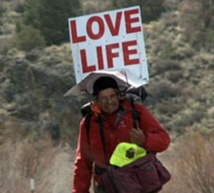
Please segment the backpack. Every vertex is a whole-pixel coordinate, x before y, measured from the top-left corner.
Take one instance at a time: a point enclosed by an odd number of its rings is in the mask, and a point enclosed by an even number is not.
[[[134,103],[143,103],[148,96],[151,96],[145,89],[143,86],[141,86],[136,88],[134,87],[130,87],[125,90],[126,91],[121,92],[121,95],[127,98],[130,102],[133,108],[132,107],[132,112],[133,118],[139,121],[139,118],[138,113],[134,107]],[[90,129],[90,120],[93,113],[91,109],[91,103],[89,102],[85,104],[81,107],[81,113],[82,117],[85,117],[86,126],[87,134],[88,136]],[[136,121],[133,121],[134,127],[136,127]]]
[[[108,166],[101,176],[101,181],[103,189],[105,193],[156,193],[161,190],[164,184],[169,181],[171,177],[170,173],[167,169],[156,157],[156,153],[147,153],[147,155],[138,159],[131,163],[122,167]]]

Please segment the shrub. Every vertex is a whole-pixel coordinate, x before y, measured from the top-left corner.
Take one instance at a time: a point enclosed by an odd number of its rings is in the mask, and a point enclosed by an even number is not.
[[[160,59],[167,59],[171,58],[175,50],[173,47],[173,45],[169,42],[168,42],[164,45],[163,45],[159,55]]]
[[[213,25],[214,18],[212,12],[213,14],[214,7],[213,2],[209,0],[186,0],[181,2],[179,6],[180,16],[180,23],[184,30],[184,34],[186,38],[186,42],[187,41],[193,46],[198,49],[201,49],[202,45],[205,49],[208,45],[208,49],[210,49],[210,44],[209,40],[213,40]]]
[[[158,74],[161,74],[167,71],[176,71],[181,70],[181,67],[179,62],[174,60],[167,59],[165,60],[159,60],[157,65],[155,66],[155,70],[156,69]]]
[[[99,1],[84,1],[83,4],[83,11],[84,15],[89,14],[91,14],[104,11],[111,9],[110,1],[103,1],[99,0],[101,1],[97,0]]]
[[[80,15],[81,15],[82,11],[82,7],[80,1],[78,0],[74,0],[72,1],[68,0],[64,0],[63,3],[61,1],[57,0],[38,0],[34,1],[30,0],[25,0],[25,11],[24,15],[23,22],[26,25],[30,25],[32,26],[40,32],[45,39],[46,44],[49,45],[55,44],[56,45],[69,41],[69,39],[68,18],[73,17]]]
[[[187,192],[198,193],[213,193],[214,181],[213,182],[214,176],[214,165],[213,161],[214,159],[213,148],[213,144],[214,140],[213,136],[207,136],[198,132],[193,132],[189,131],[180,139],[176,142],[168,153],[168,159],[165,159],[166,162],[171,163],[169,168],[172,174],[172,179],[164,188],[164,193],[171,193],[173,189],[173,193],[178,193],[182,192],[187,193]],[[178,186],[180,188],[173,188]]]
[[[4,12],[5,13],[6,12],[6,8],[3,6],[3,2],[0,2],[0,20]]]
[[[170,71],[170,72],[166,74],[167,79],[174,83],[178,83],[179,81],[183,79],[183,72],[179,70],[178,71],[174,70],[176,71]]]
[[[14,10],[18,13],[23,13],[24,11],[24,4],[19,2],[15,5]]]
[[[214,29],[207,29],[205,32],[205,36],[206,46],[208,49],[212,49],[214,44]]]
[[[166,81],[161,80],[154,83],[150,86],[150,91],[156,102],[165,101],[171,98],[177,97],[181,92],[180,89],[173,86],[168,82]]]
[[[12,41],[13,41],[11,36],[7,35],[8,36],[3,36],[2,38],[0,37],[1,44],[0,45],[0,54],[5,55],[6,55],[8,51],[9,51],[12,46]]]
[[[36,48],[40,48],[45,46],[45,42],[44,38],[39,31],[31,26],[22,26],[22,27],[21,31],[16,34],[16,37],[15,42],[18,48],[24,51],[29,51]]]
[[[146,23],[147,23],[158,18],[165,10],[164,4],[164,0],[134,0],[130,1],[124,0],[111,0],[112,4],[112,7],[115,9],[120,8],[129,7],[137,5],[141,5],[140,6],[142,10],[142,21]]]
[[[157,107],[155,107],[158,112],[158,114],[162,114],[170,116],[172,116],[179,111],[183,109],[181,108],[184,108],[184,104],[183,106],[178,104],[179,103],[173,102],[170,100],[171,101],[166,101],[161,103],[157,103],[156,106]]]

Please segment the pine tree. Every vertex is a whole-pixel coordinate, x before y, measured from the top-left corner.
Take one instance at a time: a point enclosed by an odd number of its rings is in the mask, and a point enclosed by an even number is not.
[[[68,20],[68,18],[80,15],[82,14],[82,10],[81,5],[79,0],[29,0],[25,0],[26,4],[26,10],[24,16],[24,24],[27,25],[31,25],[38,30],[39,30],[44,37],[47,44],[48,45],[56,44],[57,45],[64,42],[69,41]]]
[[[25,10],[23,15],[24,17],[23,16],[23,21],[24,25],[30,25],[37,29],[38,31],[40,28],[40,16],[38,12],[40,4],[40,1],[42,0],[25,0],[25,2],[24,7],[25,5]]]

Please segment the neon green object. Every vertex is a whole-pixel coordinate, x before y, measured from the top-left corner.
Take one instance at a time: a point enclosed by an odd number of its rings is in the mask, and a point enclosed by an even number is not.
[[[110,159],[110,164],[115,166],[122,167],[135,161],[140,158],[145,156],[146,154],[146,150],[144,148],[140,147],[137,145],[132,143],[122,142],[116,146],[116,147]]]

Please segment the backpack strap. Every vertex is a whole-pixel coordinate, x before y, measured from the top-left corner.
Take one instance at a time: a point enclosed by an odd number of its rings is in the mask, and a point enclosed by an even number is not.
[[[97,119],[99,126],[100,134],[102,143],[103,151],[106,164],[107,165],[108,165],[108,161],[106,147],[105,139],[104,135],[103,122],[103,116],[101,115],[99,115],[98,120]],[[136,130],[137,128],[137,122],[141,123],[139,121],[140,119],[138,111],[137,111],[134,106],[134,102],[133,100],[129,102],[131,102],[132,109],[133,125]],[[111,173],[111,170],[106,170],[108,177],[113,188],[115,193],[120,193],[120,192],[115,183],[113,179],[113,177]]]
[[[133,126],[136,130],[138,128],[137,125],[138,124],[140,124],[140,118],[139,113],[136,109],[134,104],[134,100],[130,100],[130,102],[132,109],[132,114],[133,122]]]
[[[100,134],[102,143],[103,151],[106,164],[107,165],[108,165],[108,161],[106,147],[105,139],[104,135],[103,122],[103,117],[104,116],[100,115],[98,117],[98,121],[97,119],[99,126]],[[110,181],[113,187],[115,193],[120,193],[114,182],[112,174],[109,172],[111,171],[105,170],[106,171]]]
[[[105,157],[105,161],[107,165],[108,163],[108,161],[106,151],[106,147],[104,134],[103,125],[103,116],[101,115],[99,115],[97,121],[99,125],[100,134],[103,148],[104,155]],[[140,124],[140,120],[139,113],[136,109],[134,105],[134,100],[132,100],[130,101],[132,109],[133,126],[136,130],[138,128],[137,125],[138,124]]]
[[[91,118],[93,113],[92,112],[92,111],[88,113],[85,117],[85,123],[87,136],[89,136],[90,126]]]
[[[108,164],[108,161],[106,151],[105,140],[103,126],[103,116],[100,114],[97,119],[97,122],[99,126],[100,133],[103,149],[103,151],[105,159],[106,164]],[[136,109],[134,104],[134,100],[130,99],[129,98],[132,109],[133,126],[133,128],[137,129],[138,126],[136,125],[140,124],[140,120],[139,113]],[[93,114],[93,113],[91,110],[85,117],[85,123],[87,136],[89,136],[90,128],[91,118]],[[122,116],[124,112],[123,112],[119,114],[121,115],[117,116],[121,118],[121,116]]]
[[[108,160],[107,155],[106,151],[107,153],[106,149],[104,133],[103,124],[103,116],[100,114],[98,117],[97,121],[99,125],[99,129],[102,143],[104,157],[105,159],[106,165],[108,165]]]

